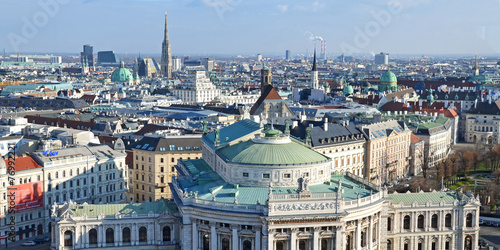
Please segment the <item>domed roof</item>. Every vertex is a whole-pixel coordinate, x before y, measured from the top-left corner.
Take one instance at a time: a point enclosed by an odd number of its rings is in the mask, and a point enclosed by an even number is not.
[[[382,76],[380,80],[381,83],[397,83],[397,78],[395,74],[389,70],[387,70]]]
[[[122,61],[121,60],[120,67],[113,72],[111,77],[111,81],[114,82],[127,82],[135,80],[132,74],[129,70],[124,67],[124,62]]]
[[[228,162],[245,164],[264,165],[278,165],[301,164],[311,164],[328,160],[328,158],[307,147],[295,142],[291,142],[282,144],[264,143],[257,143],[253,140],[250,140],[242,142],[220,149],[219,151]]]
[[[352,94],[353,92],[353,87],[349,85],[345,86],[343,90],[344,94]]]
[[[415,86],[414,90],[418,90],[422,91],[426,90],[425,85],[426,84],[422,81],[419,81]]]

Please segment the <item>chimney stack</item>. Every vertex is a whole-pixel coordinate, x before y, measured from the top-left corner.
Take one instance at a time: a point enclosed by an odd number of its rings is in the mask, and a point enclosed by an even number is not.
[[[325,118],[324,125],[324,131],[328,131],[328,118]]]

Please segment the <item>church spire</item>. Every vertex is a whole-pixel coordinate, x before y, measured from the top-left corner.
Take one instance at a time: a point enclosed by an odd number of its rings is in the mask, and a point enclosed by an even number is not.
[[[316,52],[316,48],[314,48],[314,52],[313,63],[312,71],[317,71],[317,67]]]
[[[171,48],[170,43],[168,37],[167,13],[165,11],[165,24],[164,39],[162,45],[161,69],[161,70],[164,77],[171,78],[172,76],[172,61]]]

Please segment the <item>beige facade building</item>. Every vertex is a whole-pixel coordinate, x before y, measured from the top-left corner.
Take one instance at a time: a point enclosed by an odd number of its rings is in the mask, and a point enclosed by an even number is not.
[[[366,172],[365,176],[372,182],[378,184],[386,182],[390,182],[402,177],[409,172],[409,157],[411,138],[411,132],[404,122],[393,121],[386,121],[363,126],[362,129],[367,136],[366,157]]]
[[[127,200],[136,202],[153,201],[162,198],[171,199],[171,192],[168,184],[176,174],[175,166],[179,160],[197,159],[201,157],[201,135],[190,135],[188,136],[149,137],[145,137],[132,146],[133,156],[133,169],[129,169],[132,183],[131,183]]]

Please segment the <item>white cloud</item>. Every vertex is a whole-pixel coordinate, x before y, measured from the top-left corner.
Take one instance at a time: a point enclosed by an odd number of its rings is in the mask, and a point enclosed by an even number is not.
[[[278,5],[277,7],[279,11],[284,12],[282,13],[287,12],[288,8],[288,5]]]

